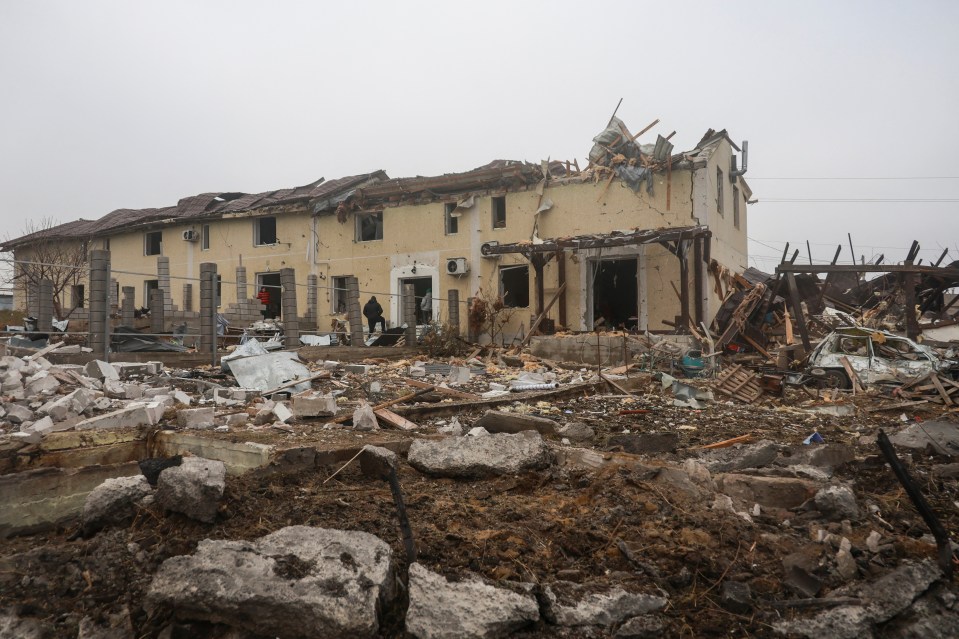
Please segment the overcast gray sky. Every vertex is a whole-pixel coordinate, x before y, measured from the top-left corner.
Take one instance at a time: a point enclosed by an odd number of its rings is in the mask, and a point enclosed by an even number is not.
[[[634,131],[659,117],[662,123],[647,136],[675,131],[677,148],[692,148],[707,128],[727,128],[733,139],[750,141],[748,180],[760,202],[748,208],[752,264],[770,271],[786,240],[797,246],[812,242],[814,259],[828,259],[850,231],[858,253],[901,261],[912,238],[921,242],[925,259],[935,259],[945,246],[959,260],[959,131],[958,2],[566,2],[427,2],[77,1],[36,2],[0,0],[0,217],[7,236],[18,236],[29,219],[97,218],[115,209],[163,206],[204,190],[265,191],[382,168],[395,177],[469,170],[492,159],[583,159],[621,97],[620,115]]]

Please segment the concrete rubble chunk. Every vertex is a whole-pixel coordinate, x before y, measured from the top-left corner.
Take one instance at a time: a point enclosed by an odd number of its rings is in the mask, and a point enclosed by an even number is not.
[[[277,402],[273,408],[273,414],[280,422],[285,423],[293,417],[293,412],[283,403]]]
[[[293,414],[296,418],[327,417],[335,415],[337,408],[336,399],[331,395],[319,392],[311,391],[293,396]]]
[[[381,613],[395,594],[392,554],[389,545],[372,535],[363,532],[292,526],[253,541],[200,540],[195,554],[170,558],[158,570],[147,592],[147,606],[165,605],[175,608],[179,617],[226,624],[266,636],[287,639],[334,639],[342,637],[370,638],[378,635]]]
[[[130,519],[135,515],[137,506],[146,496],[151,494],[153,490],[145,476],[143,474],[107,479],[87,495],[81,518],[82,526],[85,532],[89,533],[100,529],[107,525],[120,524]]]
[[[60,385],[59,381],[52,375],[46,371],[42,371],[26,383],[24,388],[26,395],[31,396],[39,395],[44,393],[48,394],[54,392]]]
[[[595,435],[594,429],[582,422],[576,421],[572,421],[565,424],[561,425],[557,431],[557,435],[568,439],[573,442],[580,442],[592,439]]]
[[[657,639],[663,636],[664,632],[664,624],[661,618],[655,615],[642,615],[626,620],[617,630],[614,635],[615,639]]]
[[[87,363],[84,370],[87,376],[99,380],[119,380],[119,375],[115,367],[110,363],[99,360],[94,360]]]
[[[6,420],[14,424],[20,424],[26,421],[33,420],[34,416],[33,412],[28,407],[17,404],[6,404],[5,406],[7,411]]]
[[[941,577],[941,571],[932,561],[927,560],[919,563],[905,563],[874,581],[867,582],[858,589],[845,588],[832,593],[836,596],[856,596],[863,601],[862,605],[844,605],[774,624],[775,631],[784,635],[809,639],[857,639],[875,636],[874,628],[898,615],[907,608],[934,583]]]
[[[845,486],[834,485],[820,489],[814,496],[815,507],[828,518],[835,521],[840,521],[846,519],[855,521],[859,518],[859,509],[855,495],[851,489]]]
[[[607,441],[607,448],[621,447],[624,452],[635,454],[647,454],[673,452],[679,445],[679,435],[675,433],[622,433],[611,435]]]
[[[196,457],[184,457],[180,465],[164,469],[160,474],[155,495],[156,503],[164,509],[181,513],[193,519],[209,523],[214,521],[225,487],[225,466],[223,462]]]
[[[57,636],[53,628],[42,621],[34,618],[18,616],[11,611],[0,610],[0,638],[5,639],[53,639]]]
[[[206,408],[186,409],[181,409],[177,411],[177,423],[181,428],[198,429],[210,429],[214,427],[215,413],[214,407],[204,407]]]
[[[420,439],[414,440],[408,452],[408,462],[423,473],[438,476],[472,478],[519,473],[548,467],[552,461],[549,447],[538,433],[529,431],[517,434],[498,434],[479,437],[451,437],[437,441]]]
[[[249,414],[240,412],[228,415],[225,418],[225,425],[230,427],[241,426],[247,424],[249,420]]]
[[[78,388],[70,393],[55,399],[52,399],[43,405],[37,412],[40,414],[49,416],[55,421],[62,421],[68,418],[72,414],[78,414],[82,413],[89,407],[93,400],[92,392],[82,388]]]
[[[619,587],[613,588],[605,592],[588,592],[582,585],[569,582],[556,582],[544,588],[546,608],[545,616],[552,624],[571,627],[588,626],[609,627],[630,618],[663,609],[669,601],[662,596],[638,593],[630,593]]]
[[[189,395],[184,392],[180,390],[176,390],[172,393],[172,397],[176,403],[188,406],[192,404],[192,399]]]
[[[720,589],[719,602],[722,607],[734,613],[746,615],[753,607],[751,590],[748,584],[742,582],[732,581],[724,581]]]
[[[508,636],[512,633],[538,621],[539,609],[535,597],[492,586],[477,578],[453,582],[415,562],[409,569],[409,605],[406,618],[406,631],[419,639],[458,639],[462,638],[493,639]]]
[[[365,445],[362,450],[359,460],[362,473],[367,476],[378,479],[383,479],[398,468],[398,458],[395,452],[388,449],[381,447],[369,445]]]
[[[353,429],[361,431],[370,431],[379,430],[375,413],[370,405],[363,401],[354,411],[353,416]]]
[[[135,636],[128,610],[124,609],[120,614],[110,616],[111,618],[108,624],[99,624],[91,617],[85,617],[80,621],[77,639],[134,639]]]
[[[134,428],[154,424],[144,403],[132,403],[118,410],[88,418],[76,424],[75,430],[101,429]]]
[[[761,506],[787,509],[799,506],[813,496],[815,492],[815,483],[806,480],[783,477],[769,477],[735,474],[725,474],[716,476],[717,484],[721,492],[751,507],[758,502]]]
[[[559,429],[557,422],[551,419],[536,416],[510,412],[489,410],[476,422],[475,426],[483,428],[490,433],[517,433],[527,430],[533,430],[538,432],[542,435],[552,435],[557,433]]]
[[[755,443],[707,451],[703,454],[701,461],[712,473],[730,472],[752,468],[762,468],[770,465],[776,460],[782,447],[774,442],[767,440],[761,440]]]

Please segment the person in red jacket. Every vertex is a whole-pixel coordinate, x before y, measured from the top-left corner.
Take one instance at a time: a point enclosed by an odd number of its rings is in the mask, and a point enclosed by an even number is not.
[[[256,297],[264,306],[264,308],[261,312],[265,318],[269,318],[271,295],[270,297],[270,293],[266,287],[262,287]]]

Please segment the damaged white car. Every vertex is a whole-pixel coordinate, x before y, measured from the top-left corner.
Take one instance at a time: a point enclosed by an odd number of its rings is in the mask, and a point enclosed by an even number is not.
[[[868,385],[878,383],[903,383],[924,378],[932,373],[942,373],[955,377],[959,369],[959,362],[940,358],[933,349],[889,332],[850,327],[838,329],[825,338],[812,352],[808,361],[808,373],[824,387],[851,388],[851,381],[841,359],[846,359],[862,384]]]

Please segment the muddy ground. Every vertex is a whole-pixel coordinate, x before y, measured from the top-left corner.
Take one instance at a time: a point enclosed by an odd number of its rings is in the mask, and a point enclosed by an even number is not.
[[[402,463],[400,476],[420,563],[452,578],[473,571],[496,581],[548,582],[565,579],[602,589],[617,584],[630,591],[665,592],[670,604],[662,614],[665,637],[773,637],[772,624],[786,617],[816,615],[816,610],[789,608],[799,596],[783,584],[783,557],[803,552],[823,565],[817,574],[824,584],[823,596],[846,583],[830,566],[835,550],[813,540],[817,528],[844,534],[860,549],[873,529],[893,543],[881,553],[858,555],[859,579],[869,581],[909,559],[936,557],[927,528],[888,467],[879,459],[874,437],[880,427],[892,432],[904,426],[899,412],[859,413],[859,417],[816,416],[798,412],[796,406],[812,399],[800,394],[751,406],[717,401],[701,412],[672,406],[672,396],[651,380],[642,381],[634,398],[604,394],[533,405],[531,412],[562,421],[584,421],[597,431],[594,440],[577,445],[608,451],[611,434],[668,432],[680,435],[674,451],[617,457],[623,463],[592,469],[565,465],[521,476],[469,481],[430,478]],[[212,526],[153,509],[142,510],[130,526],[106,530],[89,539],[74,539],[77,527],[0,541],[0,606],[55,623],[58,636],[73,637],[83,616],[103,620],[124,608],[129,611],[136,637],[155,637],[174,620],[171,609],[145,610],[141,602],[152,576],[166,558],[192,552],[201,539],[252,539],[293,524],[366,531],[391,544],[402,575],[406,561],[389,486],[361,475],[355,463],[330,479],[337,466],[289,474],[230,478],[218,519]],[[696,447],[744,434],[796,447],[816,429],[828,444],[850,446],[856,459],[839,467],[831,483],[850,482],[864,513],[849,529],[794,513],[787,518],[761,513],[749,523],[736,514],[711,510],[712,496],[695,495],[650,471],[650,466],[702,455]],[[933,469],[951,459],[925,451],[902,455],[952,538],[959,529],[959,480],[934,478]],[[724,580],[748,583],[754,599],[752,610],[734,612],[720,604],[720,589]],[[257,437],[282,445],[332,435],[317,424],[296,427],[293,434],[274,431]],[[562,630],[541,623],[518,637],[603,636],[605,631]],[[224,628],[196,624],[176,627],[171,636],[226,636]],[[401,611],[387,617],[381,636],[405,637]],[[467,428],[481,413],[466,411],[457,416]],[[864,512],[868,503],[879,507],[879,517]],[[424,419],[421,424],[425,434],[438,419]],[[352,431],[336,431],[336,439],[356,437]],[[914,409],[909,418],[935,415]],[[623,409],[651,412],[619,415]]]

